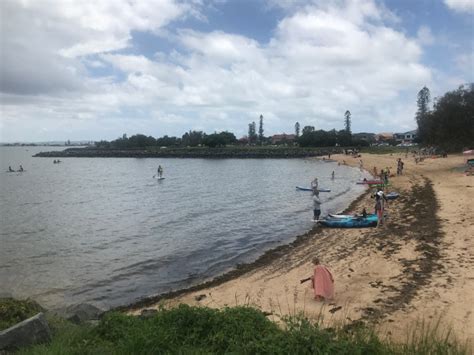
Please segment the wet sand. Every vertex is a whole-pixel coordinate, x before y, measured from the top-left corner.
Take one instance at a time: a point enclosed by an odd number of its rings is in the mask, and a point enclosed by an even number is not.
[[[148,299],[125,308],[135,315],[144,309],[157,308],[161,303],[171,306],[181,303],[214,307],[253,305],[268,313],[270,318],[277,321],[284,315],[302,312],[307,316],[322,321],[325,325],[340,324],[352,325],[362,321],[376,324],[380,331],[401,341],[417,321],[437,322],[440,318],[444,328],[451,327],[455,335],[464,340],[474,340],[474,318],[472,306],[474,297],[474,223],[473,217],[474,177],[465,175],[457,168],[462,166],[465,160],[461,155],[426,160],[416,165],[413,158],[402,155],[383,155],[363,154],[360,159],[338,154],[330,158],[358,167],[361,158],[365,169],[371,172],[373,168],[391,167],[392,173],[396,171],[396,159],[400,157],[405,163],[404,175],[393,177],[388,192],[397,190],[402,196],[388,204],[386,224],[378,228],[356,229],[330,229],[317,227],[292,243],[269,252],[252,264],[243,266],[217,279],[190,289]],[[299,280],[310,276],[312,272],[311,258],[318,256],[331,270],[335,278],[336,298],[329,302],[315,302],[309,282],[300,285]],[[374,201],[369,190],[351,205],[348,210],[359,213],[365,206],[368,212],[373,211]]]

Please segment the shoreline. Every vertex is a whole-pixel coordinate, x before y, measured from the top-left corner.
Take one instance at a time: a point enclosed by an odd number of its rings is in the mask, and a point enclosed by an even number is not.
[[[275,247],[266,251],[255,260],[249,263],[238,264],[233,268],[223,274],[193,286],[159,294],[153,296],[149,296],[126,305],[119,306],[111,308],[109,311],[132,311],[153,305],[164,300],[169,300],[187,293],[200,291],[212,287],[218,286],[226,282],[236,279],[245,274],[270,265],[278,258],[296,248],[305,244],[309,238],[316,234],[320,231],[320,227],[315,226],[303,234],[296,236],[292,242]],[[359,196],[350,202],[348,207],[341,213],[345,213],[354,209],[357,204],[370,193],[370,189],[362,192]]]
[[[474,195],[473,182],[456,170],[463,162],[463,156],[454,156],[444,159],[428,159],[417,165],[403,154],[383,155],[363,154],[359,160],[343,155],[333,156],[339,161],[346,160],[349,166],[357,166],[362,158],[367,168],[393,166],[400,156],[405,162],[405,175],[392,178],[390,190],[398,191],[401,196],[389,204],[387,224],[379,228],[361,229],[330,229],[316,227],[290,244],[274,250],[256,262],[224,277],[177,293],[163,295],[121,308],[131,314],[139,314],[144,309],[175,306],[181,303],[219,308],[243,304],[258,307],[277,322],[285,315],[303,312],[308,318],[323,319],[327,326],[337,323],[356,325],[361,322],[373,324],[390,338],[402,339],[413,324],[420,321],[433,322],[440,320],[444,328],[451,328],[460,339],[474,339],[474,318],[469,305],[474,294],[474,242],[472,238],[471,205]],[[320,256],[336,278],[336,299],[326,303],[314,302],[308,285],[300,285],[299,280],[308,276],[312,269],[310,260],[315,255]],[[372,210],[374,205],[367,191],[352,203],[345,211]]]

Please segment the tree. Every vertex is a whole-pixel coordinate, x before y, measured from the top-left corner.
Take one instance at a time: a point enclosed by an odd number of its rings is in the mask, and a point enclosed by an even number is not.
[[[314,126],[305,126],[302,131],[302,135],[304,135],[315,131],[315,130]]]
[[[344,113],[345,119],[345,130],[349,135],[353,134],[351,132],[351,114],[349,110],[346,110],[345,115]]]
[[[210,135],[206,135],[203,140],[203,144],[209,147],[213,147],[224,146],[235,143],[237,140],[234,134],[226,131],[225,132],[215,133]]]
[[[256,143],[257,137],[256,130],[256,126],[255,122],[253,122],[249,124],[248,135],[249,144],[253,144]]]
[[[258,138],[259,144],[262,145],[263,143],[264,138],[263,121],[263,116],[261,113],[260,118],[259,125]]]
[[[300,135],[300,126],[299,122],[296,122],[295,125],[295,134],[298,139]]]
[[[204,133],[201,131],[190,131],[185,133],[182,137],[181,142],[182,140],[182,145],[186,146],[195,147],[201,144],[204,137]]]
[[[452,150],[456,151],[465,147],[472,148],[474,140],[474,85],[470,83],[469,87],[461,86],[456,90],[448,92],[438,99],[432,112],[428,114],[424,124],[425,130],[423,143],[434,144],[446,150]]]
[[[418,133],[419,139],[423,142],[427,143],[428,141],[429,132],[431,128],[429,127],[430,123],[429,117],[430,113],[429,107],[430,99],[430,93],[429,89],[425,86],[418,92],[417,99],[417,107],[418,107],[415,118],[418,126]]]

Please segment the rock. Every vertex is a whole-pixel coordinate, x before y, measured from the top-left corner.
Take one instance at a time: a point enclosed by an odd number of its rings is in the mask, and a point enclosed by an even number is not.
[[[54,313],[55,314],[77,324],[83,323],[87,321],[95,320],[99,320],[100,316],[105,312],[103,310],[97,307],[90,304],[82,303],[84,304],[80,304],[69,306],[63,309],[56,310]]]
[[[38,313],[38,314],[19,323],[7,329],[0,332],[0,350],[11,350],[18,349],[21,347],[43,343],[51,341],[51,332],[43,313]]]
[[[155,309],[143,309],[140,314],[140,318],[148,318],[153,316],[157,314],[159,312]]]
[[[205,294],[202,294],[198,295],[194,297],[197,302],[198,300],[198,302],[207,297]]]

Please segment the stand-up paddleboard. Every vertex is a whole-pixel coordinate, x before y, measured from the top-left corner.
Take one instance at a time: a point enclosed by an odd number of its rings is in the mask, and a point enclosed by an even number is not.
[[[156,175],[154,175],[153,178],[159,180],[163,180],[166,178],[164,177],[160,177]]]
[[[296,186],[296,189],[302,191],[314,191],[312,190],[314,189],[305,187],[297,186]],[[331,192],[331,190],[329,189],[319,188],[318,191],[321,192]]]

